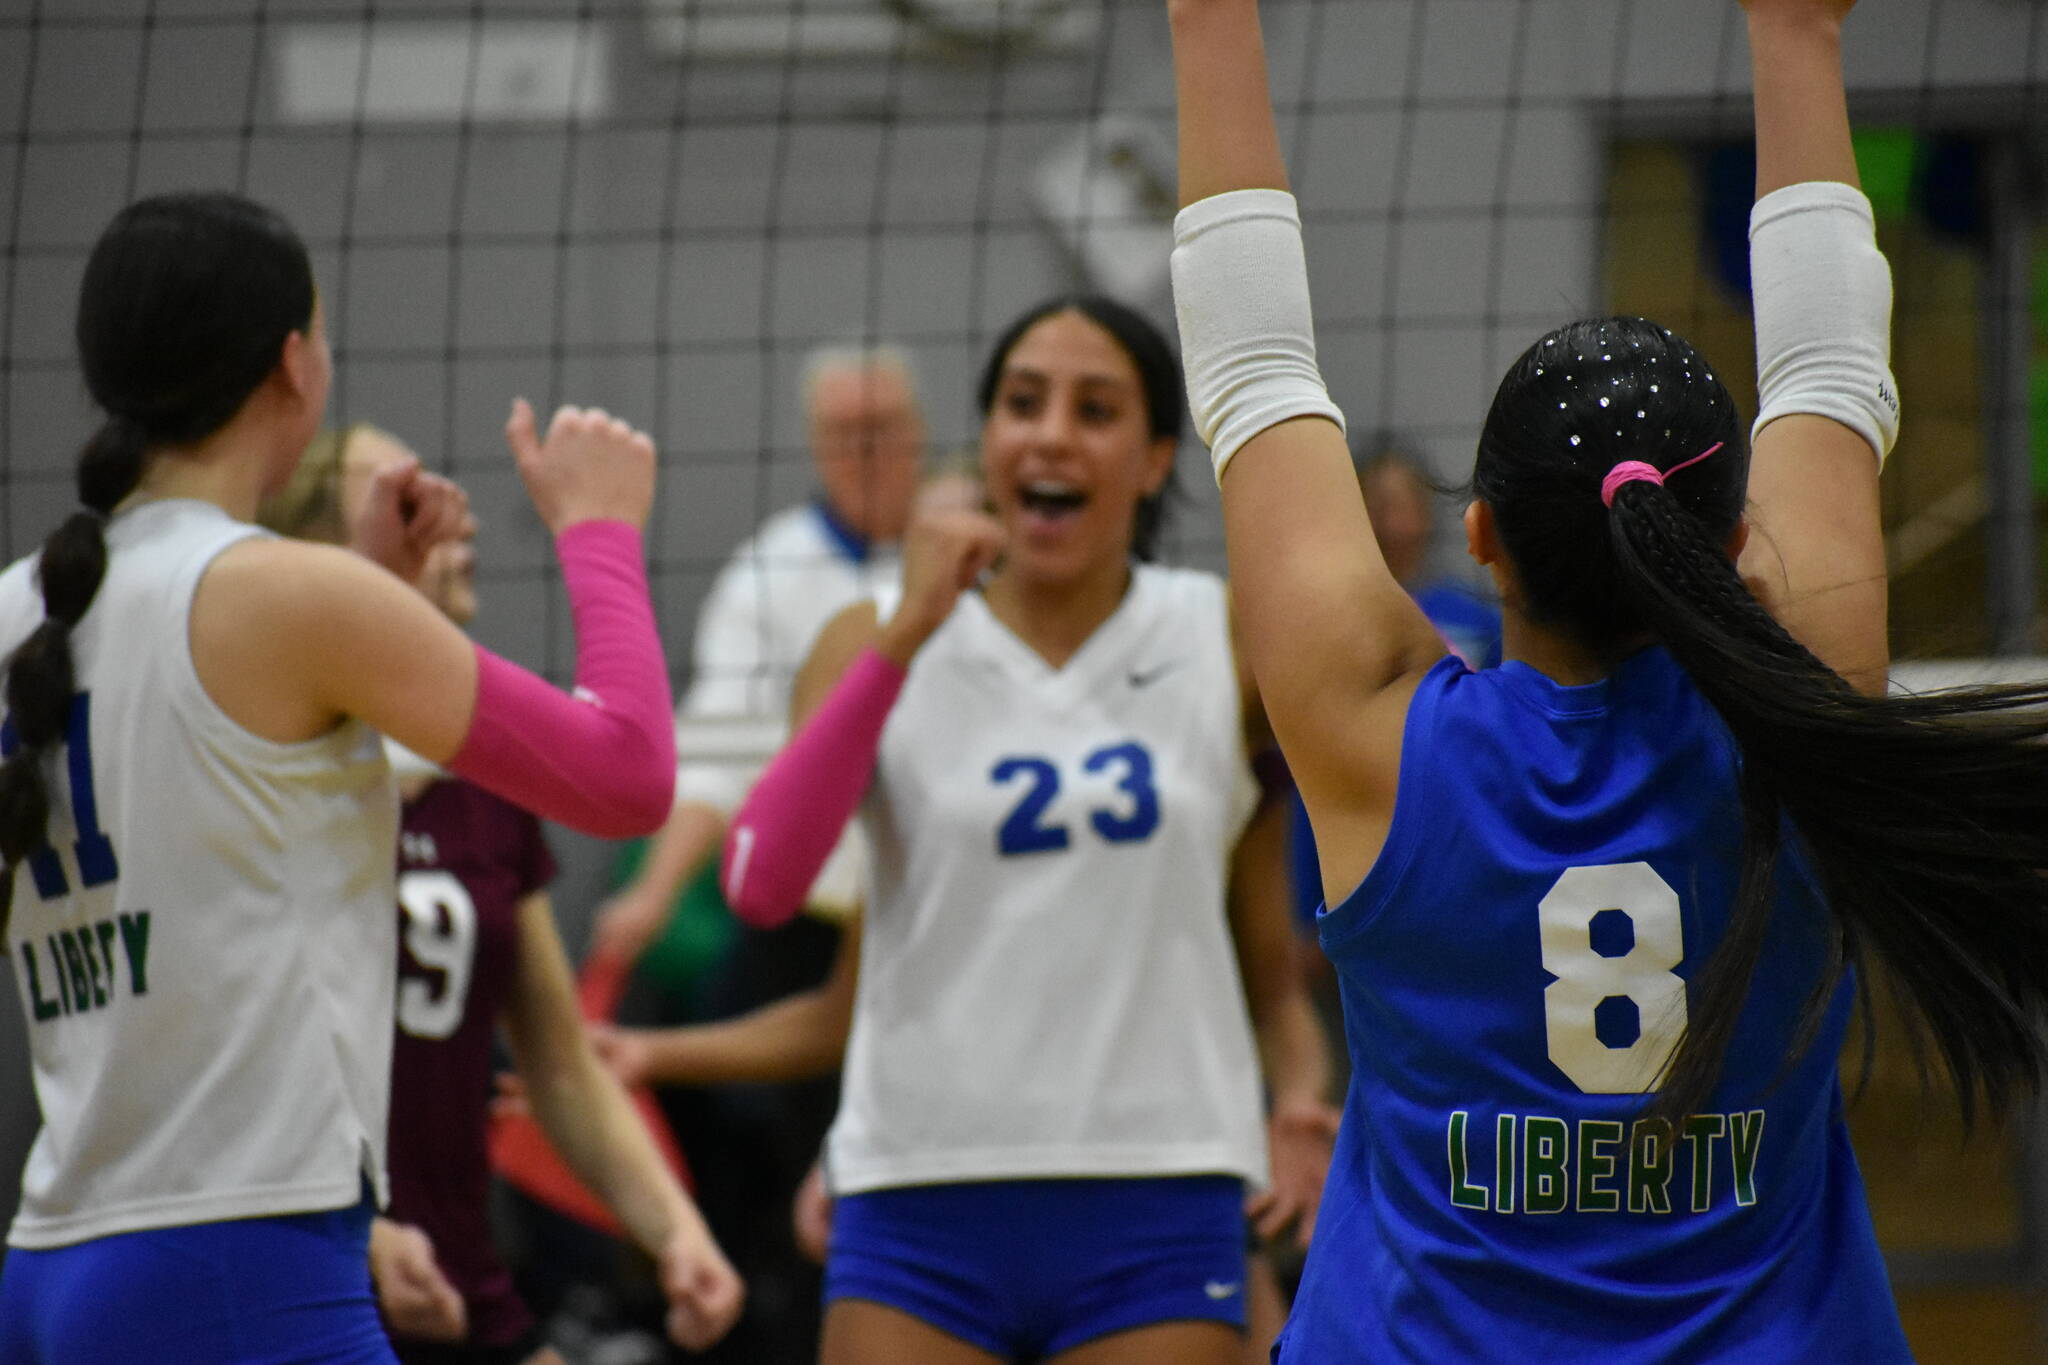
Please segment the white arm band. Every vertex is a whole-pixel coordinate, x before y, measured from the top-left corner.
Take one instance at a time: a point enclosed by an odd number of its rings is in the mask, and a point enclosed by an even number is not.
[[[1873,447],[1881,466],[1897,438],[1900,417],[1897,384],[1889,368],[1892,285],[1888,262],[1876,246],[1874,220],[1868,200],[1852,186],[1834,182],[1808,182],[1781,188],[1758,201],[1751,216],[1750,239],[1760,402],[1752,437],[1773,420],[1795,413],[1828,417],[1857,432]]]
[[[1317,367],[1304,252],[1296,202],[1290,193],[1267,189],[1246,189],[1212,196],[1185,207],[1176,218],[1172,274],[1182,353],[1191,409],[1199,433],[1210,448],[1218,481],[1231,457],[1251,438],[1282,421],[1301,416],[1323,416],[1343,427],[1343,415],[1330,398]]]

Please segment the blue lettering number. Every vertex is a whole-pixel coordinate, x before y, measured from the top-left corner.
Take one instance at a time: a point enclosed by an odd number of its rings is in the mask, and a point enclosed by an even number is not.
[[[90,693],[81,692],[72,697],[67,726],[68,766],[75,823],[79,832],[74,848],[83,886],[92,887],[109,883],[118,877],[119,869],[111,841],[100,828],[95,795],[89,737]]]
[[[111,841],[99,826],[90,749],[90,694],[83,692],[73,695],[67,713],[66,737],[67,765],[73,814],[78,836],[73,845],[84,887],[101,886],[118,878],[119,867]],[[30,856],[31,874],[39,895],[46,900],[69,894],[69,885],[56,851],[46,844]],[[0,726],[0,757],[10,757],[21,747],[17,728],[11,715]]]
[[[997,785],[1005,785],[1020,775],[1028,775],[1032,785],[998,831],[998,851],[1003,857],[1064,849],[1069,845],[1068,831],[1064,826],[1039,824],[1040,819],[1059,791],[1059,773],[1052,763],[1042,758],[1014,757],[1002,760],[992,769],[991,778]]]
[[[1105,840],[1114,843],[1142,842],[1159,828],[1161,813],[1152,756],[1144,746],[1133,741],[1104,747],[1088,755],[1081,766],[1089,775],[1120,768],[1116,787],[1130,799],[1128,810],[1098,809],[1090,813],[1091,825]],[[1060,770],[1049,760],[1037,757],[1009,757],[997,763],[990,773],[995,784],[1004,785],[1021,776],[1030,778],[1030,786],[998,831],[997,843],[1000,854],[1008,856],[1066,849],[1071,841],[1065,825],[1044,823],[1044,815],[1061,789]]]
[[[1109,842],[1138,842],[1148,838],[1157,830],[1160,820],[1159,800],[1153,781],[1153,762],[1148,750],[1135,741],[1099,749],[1087,757],[1083,766],[1088,773],[1097,773],[1114,764],[1122,764],[1124,771],[1118,788],[1130,796],[1132,805],[1128,813],[1118,814],[1108,810],[1097,810],[1090,817],[1095,828]]]

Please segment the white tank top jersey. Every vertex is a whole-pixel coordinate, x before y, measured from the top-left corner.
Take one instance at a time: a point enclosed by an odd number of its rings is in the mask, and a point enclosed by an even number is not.
[[[261,532],[205,502],[165,501],[142,504],[110,522],[107,577],[73,636],[76,687],[65,744],[52,752],[50,847],[15,870],[6,945],[25,1016],[44,1123],[28,1158],[12,1245],[47,1249],[119,1232],[355,1205],[370,1178],[381,1204],[396,962],[393,905],[397,800],[379,737],[355,720],[318,739],[285,745],[255,737],[223,713],[202,688],[189,651],[188,621],[197,582],[222,549]],[[45,619],[32,557],[0,574],[0,649],[10,650]]]
[[[1230,1173],[1263,1184],[1265,1157],[1258,1064],[1225,908],[1228,862],[1257,796],[1242,739],[1241,702],[1221,581],[1201,572],[1139,566],[1122,604],[1062,669],[1054,670],[968,593],[917,656],[883,734],[876,776],[861,813],[872,854],[856,1013],[827,1161],[838,1194],[915,1184],[1006,1179]]]

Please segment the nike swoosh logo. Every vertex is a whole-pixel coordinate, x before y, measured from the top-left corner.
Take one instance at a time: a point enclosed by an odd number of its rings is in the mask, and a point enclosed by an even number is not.
[[[1204,1287],[1204,1292],[1211,1300],[1222,1300],[1236,1295],[1242,1287],[1242,1281],[1230,1282],[1208,1281]]]
[[[1128,675],[1129,685],[1135,689],[1144,688],[1179,666],[1183,660],[1173,659],[1144,670],[1132,670]]]

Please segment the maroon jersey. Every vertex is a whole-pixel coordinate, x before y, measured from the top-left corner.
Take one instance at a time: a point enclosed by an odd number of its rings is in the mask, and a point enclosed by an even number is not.
[[[399,954],[389,1145],[392,1218],[424,1229],[443,1271],[467,1302],[471,1343],[489,1346],[517,1341],[533,1321],[489,1239],[487,1210],[490,1169],[487,1152],[487,1115],[493,1091],[493,1049],[495,1025],[514,988],[518,956],[518,904],[553,878],[556,868],[534,816],[465,781],[437,781],[403,807],[398,884]]]

